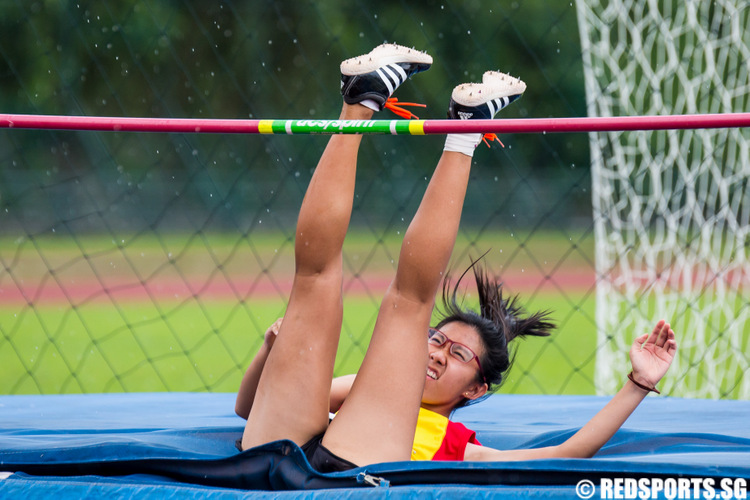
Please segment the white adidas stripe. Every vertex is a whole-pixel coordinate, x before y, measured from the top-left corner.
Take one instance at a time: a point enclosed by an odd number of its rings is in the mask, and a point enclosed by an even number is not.
[[[394,89],[398,87],[401,83],[400,78],[399,80],[398,76],[391,66],[384,66],[382,69],[385,74],[389,77],[393,85]]]
[[[402,84],[408,77],[405,71],[399,66],[394,64],[392,65],[388,65],[377,69],[377,73],[388,89],[390,96],[394,93],[396,88]]]
[[[408,76],[402,67],[398,65],[395,64],[390,66],[389,67],[399,74],[400,78],[400,83],[403,83],[408,77]]]
[[[490,116],[494,117],[497,112],[505,107],[509,104],[509,97],[503,97],[501,98],[497,98],[493,100],[487,102],[487,105],[490,111]]]
[[[378,68],[376,72],[380,77],[381,79],[385,84],[388,90],[389,95],[394,94],[392,93],[396,90],[395,89],[392,84],[390,79],[384,74],[383,69],[386,69],[384,68]]]

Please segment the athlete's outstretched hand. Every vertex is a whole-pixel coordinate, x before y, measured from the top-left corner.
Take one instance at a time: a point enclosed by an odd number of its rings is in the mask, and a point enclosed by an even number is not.
[[[655,387],[664,375],[673,361],[677,346],[674,333],[669,324],[664,320],[660,320],[655,326],[652,332],[636,338],[630,350],[630,356],[635,380],[648,387]]]

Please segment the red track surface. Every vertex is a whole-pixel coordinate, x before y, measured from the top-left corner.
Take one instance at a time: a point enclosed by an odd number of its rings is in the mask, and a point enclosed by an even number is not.
[[[292,283],[291,279],[271,280],[266,277],[255,280],[249,278],[233,279],[231,283],[222,277],[207,282],[207,278],[184,281],[176,279],[155,280],[144,283],[133,281],[106,279],[102,283],[95,281],[57,284],[54,280],[48,279],[43,283],[26,283],[19,288],[16,284],[8,281],[0,284],[0,302],[7,304],[31,303],[38,304],[66,304],[81,305],[92,302],[107,301],[127,302],[176,300],[181,301],[193,296],[198,296],[203,300],[232,300],[288,297]],[[503,277],[507,291],[514,293],[527,293],[539,290],[549,292],[562,291],[568,293],[589,291],[595,284],[594,272],[571,271],[558,273],[548,279],[539,273],[521,272],[506,273]],[[391,278],[387,276],[368,275],[360,278],[346,277],[344,284],[345,295],[371,295],[376,298],[382,296]]]

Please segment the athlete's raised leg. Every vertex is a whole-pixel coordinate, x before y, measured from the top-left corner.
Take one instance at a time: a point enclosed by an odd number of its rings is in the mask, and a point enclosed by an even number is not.
[[[362,139],[361,135],[334,135],[330,139],[310,182],[298,218],[295,245],[295,276],[288,307],[278,335],[261,374],[242,440],[243,449],[280,439],[289,439],[301,445],[325,430],[328,424],[329,396],[334,363],[342,321],[342,248],[352,209],[358,149]],[[345,102],[340,116],[341,120],[365,120],[371,118],[373,110],[359,103],[364,101],[371,106],[382,108],[386,100],[408,76],[428,68],[432,59],[422,53],[394,45],[376,47],[370,54],[342,62],[342,92]]]
[[[396,277],[385,294],[368,351],[347,399],[323,438],[323,444],[334,453],[358,465],[387,461],[409,460],[425,380],[428,357],[427,332],[436,294],[449,261],[458,230],[474,149],[482,134],[462,134],[450,136],[418,209],[406,232],[400,253]],[[480,84],[466,84],[454,90],[448,115],[455,118],[492,118],[495,112],[519,97],[526,87],[517,79],[499,79]]]

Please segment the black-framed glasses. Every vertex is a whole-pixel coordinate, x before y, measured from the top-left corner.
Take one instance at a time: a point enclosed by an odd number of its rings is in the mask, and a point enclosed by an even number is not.
[[[468,346],[452,340],[440,330],[433,328],[428,328],[428,343],[437,347],[443,347],[446,343],[449,344],[449,354],[455,359],[463,363],[469,363],[473,360],[476,360],[480,374],[484,383],[487,383],[479,358]]]

